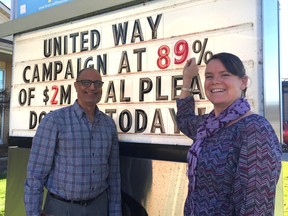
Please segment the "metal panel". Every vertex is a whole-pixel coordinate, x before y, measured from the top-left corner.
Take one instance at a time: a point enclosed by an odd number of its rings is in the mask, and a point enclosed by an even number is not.
[[[183,215],[183,208],[187,193],[187,187],[188,183],[186,175],[186,163],[179,163],[164,161],[122,157],[121,160],[121,171],[122,191],[125,193],[124,200],[129,209],[129,206],[139,206],[138,208],[143,214],[131,214],[127,213],[132,210],[128,210],[124,206],[124,215],[128,216],[131,215],[146,215],[145,212],[149,215],[170,216]],[[129,197],[129,199],[125,199],[125,197]]]
[[[262,1],[262,13],[263,45],[263,77],[264,81],[263,85],[264,101],[264,115],[272,125],[277,133],[280,140],[283,141],[282,132],[282,126],[283,116],[281,115],[282,111],[282,103],[281,96],[282,98],[279,64],[279,19],[278,0],[271,0],[269,1]],[[278,182],[276,194],[276,202],[275,215],[283,215],[283,208],[282,208],[284,201],[283,188],[283,184],[282,179]],[[282,175],[279,177],[282,178]]]
[[[262,19],[263,31],[263,77],[264,81],[263,85],[264,101],[264,115],[270,122],[274,128],[280,139],[282,140],[282,135],[280,135],[281,128],[282,124],[281,109],[282,106],[281,101],[281,86],[279,64],[279,27],[278,0],[270,0],[268,1],[262,1],[263,11]]]

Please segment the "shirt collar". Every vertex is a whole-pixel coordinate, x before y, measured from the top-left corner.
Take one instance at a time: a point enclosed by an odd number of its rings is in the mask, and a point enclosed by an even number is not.
[[[72,106],[76,114],[79,119],[83,118],[85,115],[86,117],[86,115],[85,111],[81,108],[77,100],[77,98]],[[95,105],[96,109],[95,110],[95,117],[97,118],[99,115],[100,114],[99,109],[97,105]]]

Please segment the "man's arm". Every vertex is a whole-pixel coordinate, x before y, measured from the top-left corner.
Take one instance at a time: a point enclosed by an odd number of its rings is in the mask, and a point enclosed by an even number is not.
[[[109,162],[110,162],[109,167],[110,172],[108,181],[109,185],[108,193],[109,205],[109,216],[121,216],[122,214],[121,201],[121,179],[120,175],[119,154],[119,147],[118,136],[116,126],[113,121],[114,127],[112,130],[113,132],[113,137],[111,150]]]
[[[39,125],[33,140],[27,167],[27,176],[24,188],[24,201],[26,210],[26,214],[30,216],[40,216],[41,208],[43,200],[43,193],[44,185],[48,177],[53,162],[54,154],[54,150],[56,145],[57,127],[54,122],[52,117],[47,115],[41,122]]]

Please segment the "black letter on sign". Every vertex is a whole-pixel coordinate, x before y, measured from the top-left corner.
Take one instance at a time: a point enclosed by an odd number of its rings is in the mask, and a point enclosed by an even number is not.
[[[21,106],[25,105],[26,101],[27,101],[27,91],[26,93],[25,89],[21,89],[18,96],[18,101]]]
[[[37,113],[34,111],[30,111],[29,125],[29,129],[34,129],[36,127],[37,123]]]
[[[119,67],[118,72],[118,73],[122,73],[122,71],[125,67],[126,71],[127,72],[131,72],[130,68],[129,61],[127,54],[127,52],[125,51],[123,51],[122,54]]]
[[[174,134],[179,134],[180,132],[180,131],[177,126],[176,118],[176,114],[174,108],[169,108],[169,110],[174,126]]]
[[[88,47],[84,45],[87,44],[89,41],[86,36],[88,35],[88,31],[83,31],[85,32],[81,32],[80,39],[80,52],[87,51],[88,49]]]
[[[156,100],[168,100],[168,96],[166,95],[167,96],[162,96],[161,93],[161,76],[157,76],[156,79]]]
[[[126,44],[127,32],[128,26],[128,22],[125,22],[124,24],[124,28],[123,30],[122,23],[119,23],[118,25],[119,29],[118,31],[117,26],[116,24],[112,25],[113,34],[114,40],[114,44],[115,46],[119,45],[119,41],[121,37],[122,44]]]
[[[76,39],[79,35],[79,33],[73,33],[69,35],[70,37],[71,39],[72,37],[72,52],[75,53],[76,51]]]
[[[36,97],[34,96],[36,95],[32,94],[35,90],[35,87],[31,87],[33,88],[28,88],[28,106],[32,105],[31,104],[31,99],[34,98]]]
[[[62,62],[60,61],[55,61],[54,64],[54,80],[57,80],[57,75],[60,74],[63,68]]]
[[[126,132],[127,132],[131,129],[132,121],[132,116],[130,112],[128,111],[130,110],[123,110],[120,115],[119,118],[119,126],[121,130],[121,131]],[[126,114],[127,118],[127,121],[126,119],[127,125],[125,128],[124,124],[124,118]]]
[[[155,25],[154,23],[151,16],[147,17],[147,19],[149,23],[150,27],[152,31],[152,39],[157,39],[157,31],[162,15],[163,14],[158,14],[156,20]]]
[[[120,102],[130,102],[130,97],[126,97],[124,96],[125,94],[125,80],[120,80]]]
[[[91,40],[90,42],[91,50],[96,49],[99,47],[101,39],[100,34],[98,30],[91,30],[90,34]]]
[[[36,78],[36,83],[37,82],[40,82],[40,77],[39,72],[38,65],[35,65],[33,73],[32,82],[34,82]]]
[[[61,105],[65,103],[66,101],[66,104],[71,104],[71,85],[68,85],[67,88],[66,92],[63,85],[61,85],[60,96],[60,103]]]
[[[192,93],[193,95],[198,94],[199,94],[200,99],[205,99],[204,91],[203,90],[200,77],[198,73],[198,75],[192,79]]]
[[[139,19],[136,19],[134,25],[132,34],[131,43],[135,43],[135,38],[138,37],[139,37],[140,41],[144,41],[142,30],[141,26],[140,21]]]
[[[52,39],[46,40],[48,39],[44,40],[44,50],[43,48],[44,52],[44,56],[46,57],[49,57],[51,54],[52,42],[51,44]],[[47,44],[48,41],[48,46]]]
[[[29,125],[29,129],[33,129],[37,126],[37,113],[34,111],[30,111],[30,116]],[[46,114],[46,112],[44,111],[42,111],[39,116],[39,121],[38,123],[40,123],[42,119],[43,119]]]
[[[48,65],[44,64],[43,63],[42,70],[42,81],[47,81],[47,80],[51,81],[52,79],[52,62],[49,62]]]
[[[25,83],[29,83],[30,81],[30,79],[25,78],[27,77],[26,74],[27,70],[31,70],[31,67],[30,66],[26,66],[24,69],[22,76],[23,74],[22,78],[23,76],[23,80]]]
[[[57,37],[53,38],[54,45],[53,43],[54,47],[54,51],[53,55],[56,56],[58,51],[58,55],[61,55],[62,42],[61,41],[61,37],[60,35],[57,39]]]
[[[137,54],[137,71],[142,71],[142,53],[145,52],[146,52],[146,48],[139,48],[141,49],[136,49],[132,51],[134,52],[132,53]]]
[[[140,85],[139,94],[139,101],[143,101],[144,99],[144,95],[145,93],[149,93],[151,91],[153,84],[151,79],[149,78],[141,78],[140,81],[139,87]],[[145,83],[147,84],[146,89],[145,87]]]
[[[159,128],[161,132],[161,133],[165,133],[165,130],[163,120],[162,114],[160,109],[156,109],[153,119],[151,131],[151,133],[155,133],[156,128]]]
[[[106,94],[105,99],[105,103],[107,103],[110,97],[111,99],[112,97],[112,101],[115,102],[116,102],[116,98],[115,89],[113,81],[109,81],[109,84],[108,85]]]
[[[103,57],[100,56],[102,55],[97,55],[97,70],[100,72],[98,73],[102,72],[103,75],[106,75],[107,73],[107,54],[103,54]]]
[[[71,59],[69,59],[67,63],[65,74],[65,79],[69,79],[68,78],[69,75],[72,80],[74,77],[73,71],[73,67]]]
[[[140,133],[144,132],[147,127],[147,115],[144,110],[136,109],[135,112],[135,133]],[[140,127],[140,116],[142,116],[142,127]]]

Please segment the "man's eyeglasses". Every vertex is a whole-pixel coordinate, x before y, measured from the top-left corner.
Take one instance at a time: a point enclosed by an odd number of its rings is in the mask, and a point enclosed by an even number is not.
[[[90,87],[93,82],[95,88],[100,88],[102,87],[104,82],[103,82],[99,80],[91,81],[93,80],[77,80],[77,82],[80,82],[82,86],[89,87]]]

